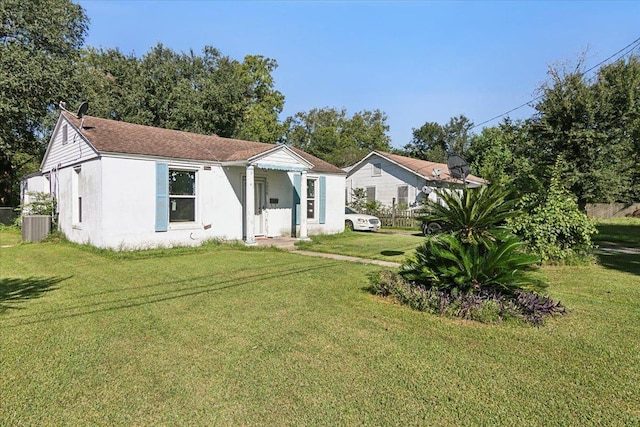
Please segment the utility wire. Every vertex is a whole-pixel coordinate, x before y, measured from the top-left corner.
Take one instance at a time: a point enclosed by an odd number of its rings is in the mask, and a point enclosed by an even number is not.
[[[619,55],[620,58],[625,56],[635,49],[640,46],[640,37],[638,38],[621,49],[587,70],[579,74],[583,76],[597,68],[611,59]],[[536,101],[545,95],[542,94],[504,113],[498,115],[473,126],[470,130],[483,125],[497,119],[507,115]]]

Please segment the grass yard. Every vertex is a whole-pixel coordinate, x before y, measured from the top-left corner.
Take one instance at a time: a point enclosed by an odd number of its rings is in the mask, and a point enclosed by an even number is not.
[[[510,324],[490,326],[424,314],[377,298],[366,292],[367,274],[379,267],[303,256],[275,250],[212,245],[201,248],[114,254],[60,242],[0,247],[0,424],[13,426],[142,425],[507,425],[511,426],[640,425],[640,276],[614,267],[551,267],[541,271],[550,280],[549,294],[569,307],[571,313],[540,328]],[[360,246],[375,246],[371,252],[408,251],[414,244],[401,235],[398,245],[361,240]],[[16,242],[15,231],[0,230],[0,242]],[[357,239],[379,238],[385,243],[386,235],[356,234]],[[358,248],[360,256],[368,256],[365,248]]]
[[[424,237],[417,231],[413,232],[407,231],[400,233],[388,231],[372,232],[347,231],[343,233],[332,235],[324,235],[312,236],[310,241],[301,242],[297,243],[298,248],[311,251],[339,254],[364,258],[396,262],[402,262],[406,256],[412,254],[417,246],[423,241]]]

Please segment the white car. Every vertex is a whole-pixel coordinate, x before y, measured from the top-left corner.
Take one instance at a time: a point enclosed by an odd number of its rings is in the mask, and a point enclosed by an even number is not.
[[[351,230],[370,231],[375,231],[379,230],[381,226],[381,222],[377,217],[370,215],[365,214],[361,214],[349,207],[345,207],[345,227]]]

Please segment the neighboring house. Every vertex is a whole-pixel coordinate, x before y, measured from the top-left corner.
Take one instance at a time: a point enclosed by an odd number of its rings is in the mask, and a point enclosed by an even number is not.
[[[48,182],[47,189],[57,200],[59,229],[72,241],[107,248],[131,249],[199,244],[208,239],[241,240],[254,245],[256,237],[296,236],[304,240],[309,234],[336,233],[344,230],[344,187],[345,173],[337,167],[292,147],[231,139],[157,128],[87,116],[80,119],[65,111],[60,115],[39,170]]]
[[[431,162],[379,151],[372,151],[360,161],[348,169],[346,180],[346,202],[351,203],[353,194],[352,190],[356,188],[365,188],[368,201],[376,200],[386,206],[398,206],[417,207],[425,196],[435,201],[434,190],[442,188],[449,189],[460,189],[464,187],[475,188],[487,183],[484,179],[471,175],[467,176],[466,183],[452,177],[446,164]]]

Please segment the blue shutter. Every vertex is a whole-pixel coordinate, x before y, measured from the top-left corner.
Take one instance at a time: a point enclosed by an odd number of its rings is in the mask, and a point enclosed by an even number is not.
[[[326,177],[322,175],[319,179],[319,224],[326,224]]]
[[[169,214],[168,203],[169,205],[168,182],[168,164],[158,162],[156,165],[156,209],[155,232],[163,232],[168,230]]]
[[[293,199],[293,218],[295,222],[295,225],[300,225],[300,200],[301,178],[301,174],[295,174],[293,178],[294,178]]]

